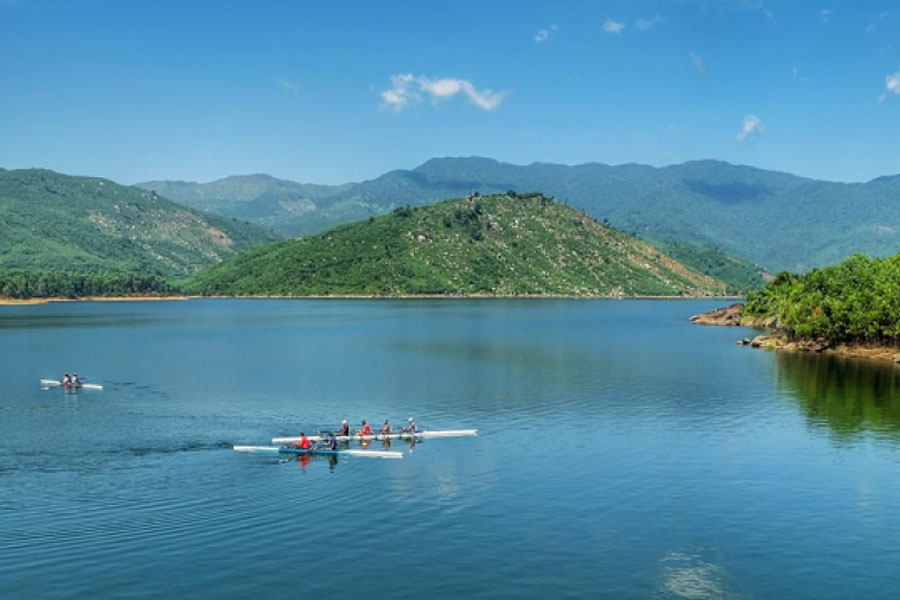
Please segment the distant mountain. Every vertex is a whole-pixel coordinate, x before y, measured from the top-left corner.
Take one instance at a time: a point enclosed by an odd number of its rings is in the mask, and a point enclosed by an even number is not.
[[[279,239],[276,235],[257,226],[190,209],[146,191],[97,178],[69,176],[46,170],[28,169],[24,170],[0,170],[0,269],[18,269],[87,272],[115,271],[174,277],[182,276],[240,252]]]
[[[382,211],[372,205],[359,210],[351,202],[349,207],[329,200],[356,184],[336,186],[298,183],[261,174],[241,176],[233,176],[205,184],[181,181],[152,181],[135,184],[140,188],[153,191],[160,195],[199,210],[250,221],[291,237],[305,233],[320,231],[341,223],[364,218]]]
[[[599,223],[584,214],[539,194],[475,196],[417,208],[400,207],[388,215],[338,227],[327,232],[254,250],[197,273],[185,286],[190,291],[212,295],[402,295],[410,294],[587,295],[708,295],[725,293],[725,284],[693,271],[633,237]]]
[[[712,160],[694,161],[662,168],[633,164],[615,166],[593,163],[571,166],[541,163],[520,166],[477,158],[435,158],[412,170],[395,170],[369,181],[332,187],[295,184],[292,195],[279,191],[286,182],[278,179],[253,199],[244,199],[218,186],[221,182],[195,185],[194,191],[183,196],[163,190],[164,182],[140,185],[197,207],[202,191],[217,189],[221,199],[206,205],[210,210],[263,223],[286,235],[316,232],[346,221],[382,214],[402,205],[419,206],[477,191],[483,194],[500,193],[507,190],[538,191],[557,197],[601,220],[653,242],[685,242],[751,260],[773,271],[785,269],[801,271],[838,261],[856,252],[885,256],[900,250],[900,177],[884,177],[862,184],[828,182]],[[252,205],[258,213],[240,212],[242,204]],[[297,207],[292,212],[279,203]]]

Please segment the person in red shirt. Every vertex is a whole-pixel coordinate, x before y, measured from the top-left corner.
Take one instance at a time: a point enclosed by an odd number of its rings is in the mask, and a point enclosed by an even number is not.
[[[357,435],[372,435],[372,431],[371,427],[366,420],[362,420],[362,430],[357,431]]]
[[[306,436],[305,433],[301,432],[300,440],[296,444],[296,448],[304,450],[308,450],[312,447],[309,440]]]

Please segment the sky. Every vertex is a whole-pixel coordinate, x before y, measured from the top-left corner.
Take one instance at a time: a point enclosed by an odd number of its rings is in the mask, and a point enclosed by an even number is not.
[[[265,173],[296,181],[333,184],[372,178],[393,169],[413,167],[438,156],[485,156],[512,163],[643,163],[657,166],[709,158],[835,181],[860,181],[900,172],[900,5],[896,1],[642,0],[567,2],[491,1],[187,1],[0,0],[0,168],[43,167],[70,174],[100,176],[126,183],[162,179],[209,181],[234,174]]]

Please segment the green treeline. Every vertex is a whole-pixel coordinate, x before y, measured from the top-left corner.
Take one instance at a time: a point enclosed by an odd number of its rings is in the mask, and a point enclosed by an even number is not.
[[[900,254],[885,258],[871,258],[857,254],[836,265],[813,270],[799,277],[783,271],[763,289],[749,294],[744,312],[750,315],[777,318],[777,327],[793,338],[816,338],[836,342],[867,342],[900,345]]]
[[[116,272],[98,273],[80,273],[48,271],[0,270],[0,296],[19,299],[32,298],[74,298],[92,296],[171,295],[179,292],[170,283],[158,276]]]

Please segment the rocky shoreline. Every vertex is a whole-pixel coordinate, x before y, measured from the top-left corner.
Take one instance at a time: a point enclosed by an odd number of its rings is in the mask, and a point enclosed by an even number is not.
[[[777,322],[774,317],[760,318],[743,314],[743,304],[736,303],[690,317],[691,322],[700,325],[727,326],[736,326],[767,329],[766,333],[737,340],[736,344],[771,350],[832,354],[852,358],[859,358],[900,363],[900,348],[891,345],[833,343],[820,339],[791,339],[777,329]]]

